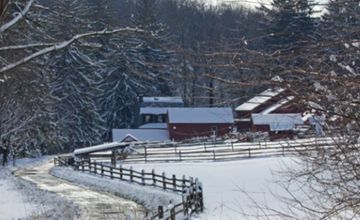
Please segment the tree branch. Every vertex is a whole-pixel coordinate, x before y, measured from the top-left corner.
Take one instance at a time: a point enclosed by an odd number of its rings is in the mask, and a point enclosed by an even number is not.
[[[40,56],[42,56],[51,52],[57,51],[66,48],[77,40],[83,38],[91,36],[104,35],[112,34],[122,32],[132,31],[135,32],[143,32],[145,31],[133,28],[121,28],[119,29],[111,30],[109,31],[106,29],[102,31],[91,32],[82,34],[75,35],[72,39],[65,41],[43,49],[28,56],[14,63],[8,65],[0,69],[0,74],[15,68],[28,62]]]
[[[8,29],[14,25],[26,15],[30,9],[30,8],[34,2],[34,0],[30,0],[22,11],[14,18],[10,21],[6,23],[0,27],[0,33],[1,33]]]

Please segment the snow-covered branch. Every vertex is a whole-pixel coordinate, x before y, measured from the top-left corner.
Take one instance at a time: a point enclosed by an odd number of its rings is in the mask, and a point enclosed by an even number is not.
[[[11,50],[17,50],[33,48],[38,47],[43,47],[54,46],[54,43],[41,43],[37,44],[32,44],[22,45],[18,45],[10,46],[0,47],[0,51]]]
[[[1,26],[0,27],[0,33],[1,33],[8,29],[14,25],[26,15],[30,9],[35,0],[30,0],[27,4],[22,11],[20,11],[18,15],[10,21]]]
[[[66,48],[77,40],[83,38],[91,36],[102,35],[115,34],[115,33],[132,31],[135,32],[143,32],[143,30],[141,30],[133,28],[121,28],[117,29],[111,30],[104,29],[106,30],[92,32],[81,34],[76,35],[71,39],[54,45],[43,49],[28,56],[14,63],[8,65],[0,69],[0,73],[3,73],[10,70],[15,68],[32,60],[40,56],[42,56],[51,52],[57,51]]]

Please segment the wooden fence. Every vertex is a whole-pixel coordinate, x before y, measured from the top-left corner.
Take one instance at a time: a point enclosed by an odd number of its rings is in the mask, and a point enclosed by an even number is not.
[[[274,156],[282,156],[286,154],[290,154],[310,151],[320,147],[323,148],[331,148],[336,144],[330,139],[310,139],[307,141],[292,141],[270,142],[244,143],[212,144],[206,143],[202,143],[195,145],[162,144],[150,144],[139,146],[137,146],[134,152],[128,155],[119,155],[115,157],[123,163],[148,162],[171,162],[194,161],[215,161],[236,160],[250,158],[254,158]],[[98,160],[108,161],[112,155],[105,153],[97,153],[95,154],[90,154],[90,158]]]
[[[202,184],[196,179],[190,178],[186,180],[185,176],[179,179],[173,174],[171,178],[162,173],[162,175],[156,174],[154,169],[151,173],[147,173],[143,170],[140,172],[133,170],[132,167],[128,169],[121,167],[114,167],[89,160],[82,159],[77,161],[72,165],[74,169],[79,171],[92,173],[104,177],[108,177],[112,179],[117,179],[145,186],[149,186],[156,187],[182,194],[182,202],[178,204],[172,204],[165,210],[163,205],[158,207],[158,213],[149,218],[152,219],[168,219],[175,220],[177,216],[181,214],[184,216],[190,216],[194,213],[198,213],[203,212],[204,207],[203,200],[203,195]],[[56,166],[70,166],[68,161],[71,161],[71,157],[58,157],[53,159]]]

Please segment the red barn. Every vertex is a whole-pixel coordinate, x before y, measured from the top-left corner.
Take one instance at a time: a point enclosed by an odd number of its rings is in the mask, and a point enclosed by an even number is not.
[[[252,128],[252,132],[268,132],[271,139],[277,139],[288,138],[293,139],[294,135],[294,130],[297,125],[303,125],[303,121],[301,115],[302,114],[264,114],[266,115],[258,114],[251,114]]]
[[[227,134],[232,131],[232,128],[234,121],[232,110],[231,108],[169,108],[168,113],[167,128],[169,132],[170,138],[172,140],[178,141],[195,137],[211,136],[212,135],[221,136]]]

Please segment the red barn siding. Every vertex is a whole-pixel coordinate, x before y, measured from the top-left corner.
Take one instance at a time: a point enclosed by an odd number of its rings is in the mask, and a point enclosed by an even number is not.
[[[270,131],[270,129],[269,125],[253,125],[253,132],[268,132],[271,140],[281,139],[285,139],[287,138],[292,139],[294,138],[293,131],[289,130],[290,131],[280,131],[278,132],[274,131]]]
[[[254,133],[255,132],[269,132],[270,134],[270,129],[269,125],[253,125],[252,129]]]
[[[217,135],[220,136],[227,134],[232,131],[232,124],[228,123],[224,124],[190,124],[168,123],[168,129],[170,137],[171,140],[180,141],[185,139],[189,139],[195,137],[207,136],[211,136],[212,135],[211,131],[211,127],[213,126],[217,126]],[[173,128],[176,127],[176,129]]]

